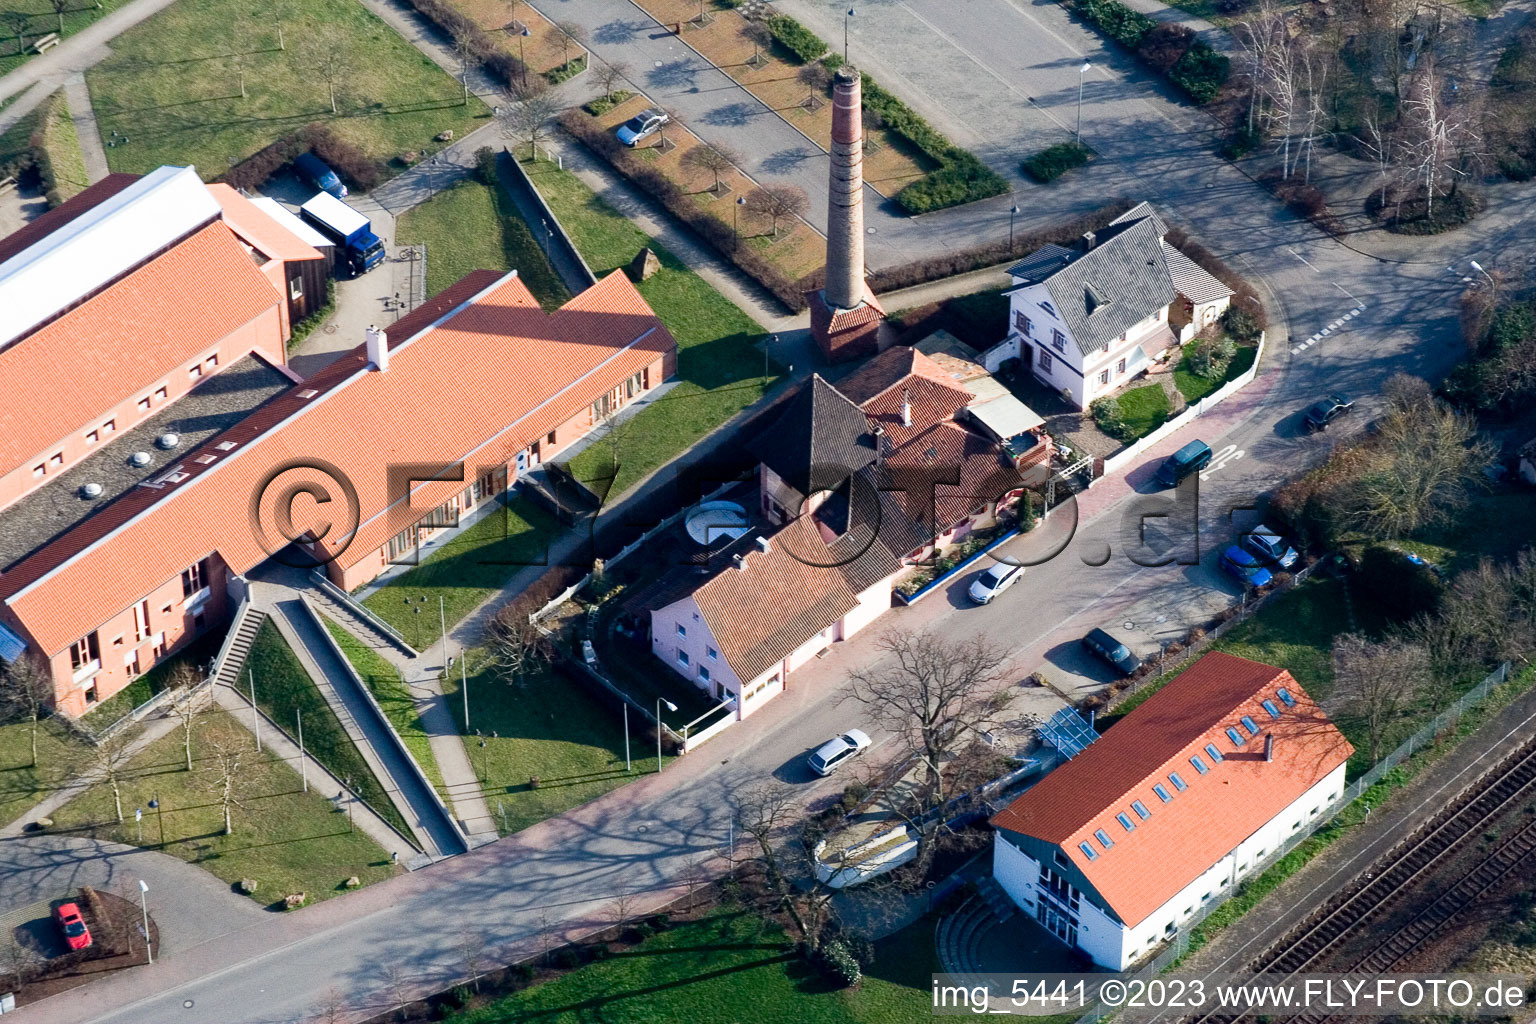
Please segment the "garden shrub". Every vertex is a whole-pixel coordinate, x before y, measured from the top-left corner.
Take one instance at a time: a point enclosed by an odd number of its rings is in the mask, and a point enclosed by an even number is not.
[[[607,96],[600,96],[583,105],[582,109],[595,117],[605,114],[615,107],[629,100],[634,95],[630,90],[620,89]]]
[[[1249,311],[1230,306],[1221,316],[1220,322],[1225,332],[1238,342],[1244,344],[1256,343],[1263,330],[1256,317]]]
[[[828,977],[846,987],[856,986],[862,978],[862,971],[858,962],[842,940],[833,940],[823,945],[819,951],[818,964]]]
[[[1396,617],[1405,620],[1421,613],[1433,613],[1438,608],[1443,587],[1438,577],[1427,568],[1409,562],[1404,552],[1380,545],[1372,545],[1363,552],[1359,569],[1362,585]]]
[[[1207,380],[1215,380],[1224,377],[1236,351],[1236,345],[1231,338],[1221,336],[1217,338],[1198,340],[1189,355],[1190,369],[1195,375]]]
[[[1142,40],[1156,25],[1151,18],[1115,0],[1072,0],[1071,9],[1101,29],[1113,39],[1130,50],[1136,50]]]
[[[1169,73],[1169,78],[1197,103],[1204,104],[1215,98],[1230,74],[1230,59],[1203,42],[1195,42],[1188,49]]]
[[[305,151],[311,151],[357,191],[369,191],[382,179],[383,171],[379,161],[373,159],[354,144],[339,137],[327,125],[316,122],[281,137],[234,166],[218,179],[234,188],[254,191]]]
[[[496,167],[497,157],[495,151],[486,145],[477,149],[475,154],[477,178],[484,184],[494,188],[498,182]]]
[[[803,64],[817,60],[829,50],[829,45],[790,16],[779,14],[770,18],[767,24],[770,32],[776,41],[794,54]]]
[[[1157,25],[1144,35],[1137,48],[1137,54],[1147,65],[1160,74],[1167,75],[1187,52],[1195,38],[1195,33],[1188,27],[1174,23],[1165,23]]]
[[[1022,164],[1022,169],[1028,176],[1041,183],[1048,183],[1070,170],[1086,165],[1091,151],[1087,147],[1075,142],[1070,142],[1053,145],[1025,159]]]
[[[1089,407],[1098,428],[1108,436],[1122,440],[1130,431],[1123,418],[1118,400],[1112,397],[1106,396],[1094,400]]]
[[[552,960],[556,967],[567,970],[573,969],[582,965],[583,959],[580,951],[575,946],[565,946],[555,951],[552,955]]]
[[[474,54],[487,68],[507,82],[520,81],[525,77],[526,69],[516,57],[501,50],[493,38],[446,0],[408,0],[412,8],[439,28],[449,40],[464,40]]]

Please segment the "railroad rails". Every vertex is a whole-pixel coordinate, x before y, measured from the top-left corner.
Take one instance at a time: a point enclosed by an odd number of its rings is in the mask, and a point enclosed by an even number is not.
[[[1381,858],[1382,867],[1358,876],[1350,886],[1337,893],[1312,917],[1248,965],[1253,974],[1289,976],[1305,971],[1338,945],[1341,940],[1400,896],[1405,889],[1536,788],[1536,742],[1534,738],[1456,796],[1440,813]],[[1382,973],[1402,962],[1536,850],[1535,821],[1504,841],[1402,928],[1390,935],[1349,969],[1351,973]],[[1226,1024],[1245,1016],[1210,1014],[1194,1018],[1195,1024]],[[1328,1018],[1308,1015],[1291,1018],[1297,1024],[1314,1024]]]

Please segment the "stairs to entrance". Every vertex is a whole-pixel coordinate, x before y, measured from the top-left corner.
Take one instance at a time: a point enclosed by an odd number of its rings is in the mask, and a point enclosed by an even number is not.
[[[236,685],[243,669],[251,647],[257,634],[267,617],[265,612],[250,605],[243,605],[237,620],[231,625],[229,638],[220,654],[214,677],[214,684],[239,689]]]

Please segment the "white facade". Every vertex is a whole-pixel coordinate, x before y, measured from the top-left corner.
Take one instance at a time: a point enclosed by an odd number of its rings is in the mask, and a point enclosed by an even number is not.
[[[1085,356],[1067,324],[1059,317],[1045,284],[1036,284],[1018,288],[1010,293],[1010,337],[983,355],[984,366],[993,371],[1007,358],[1027,359],[1036,378],[1083,409],[1096,398],[1111,392],[1144,371],[1149,361],[1139,345],[1168,324],[1169,309],[1166,305],[1125,331],[1115,342],[1095,348]]]
[[[1035,918],[1065,942],[1078,946],[1098,964],[1121,971],[1146,955],[1188,923],[1202,906],[1216,902],[1263,863],[1265,858],[1293,836],[1312,832],[1322,821],[1322,812],[1343,794],[1347,764],[1340,764],[1337,768],[1142,920],[1127,926],[1105,908],[1096,892],[1071,889],[1065,903],[1042,895],[1042,864],[1010,841],[1002,830],[994,834],[994,878],[1024,912]],[[1053,872],[1045,865],[1047,883]]]

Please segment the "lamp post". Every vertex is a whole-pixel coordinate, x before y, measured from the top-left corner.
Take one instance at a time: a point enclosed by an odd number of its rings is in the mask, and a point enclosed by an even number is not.
[[[1077,107],[1076,128],[1074,141],[1081,146],[1081,119],[1084,79],[1086,73],[1092,66],[1090,62],[1085,61],[1079,71],[1079,93]]]
[[[847,63],[849,59],[849,27],[851,20],[855,15],[855,9],[851,6],[847,11],[845,16],[844,63]]]
[[[744,196],[739,196],[733,209],[733,237],[734,239],[733,248],[739,249],[739,215],[741,208],[745,206],[746,200]]]
[[[1013,205],[1010,210],[1009,250],[1012,251],[1014,240],[1014,229],[1016,216],[1020,213],[1020,209],[1018,205]]]
[[[1493,300],[1496,302],[1497,294],[1497,281],[1475,260],[1471,260],[1470,265],[1472,269],[1482,274],[1488,280],[1491,287]]]
[[[153,954],[147,916],[147,898],[148,886],[144,880],[139,879],[138,883],[141,895],[141,909],[143,928],[146,944],[147,963],[153,965]]]
[[[486,757],[485,753],[486,741],[477,729],[478,745],[480,749],[479,768],[479,775],[482,785],[486,782],[485,765]]]
[[[521,69],[520,74],[523,86],[526,88],[527,81],[526,72],[526,62],[524,56],[524,40],[531,34],[529,28],[525,25],[519,35],[519,60]]]
[[[159,830],[160,844],[160,848],[163,849],[165,845],[163,822],[163,814],[157,794],[147,803],[149,808],[156,811]]]
[[[463,707],[466,733],[468,729],[470,718],[468,693],[467,686],[467,668],[466,666],[467,658],[461,655],[460,659],[461,673],[461,690],[463,697]]]
[[[657,711],[656,715],[657,731],[658,773],[662,771],[662,734],[663,728],[661,716],[661,707],[664,703],[668,710],[675,712],[678,710],[677,706],[664,698],[659,697],[657,703]]]
[[[765,340],[763,351],[764,357],[763,380],[765,387],[769,374],[770,348],[779,342],[779,335],[775,333]]]
[[[630,731],[628,725],[628,704],[627,700],[622,703],[623,717],[623,726],[625,745],[626,773],[632,772],[630,746]]]

